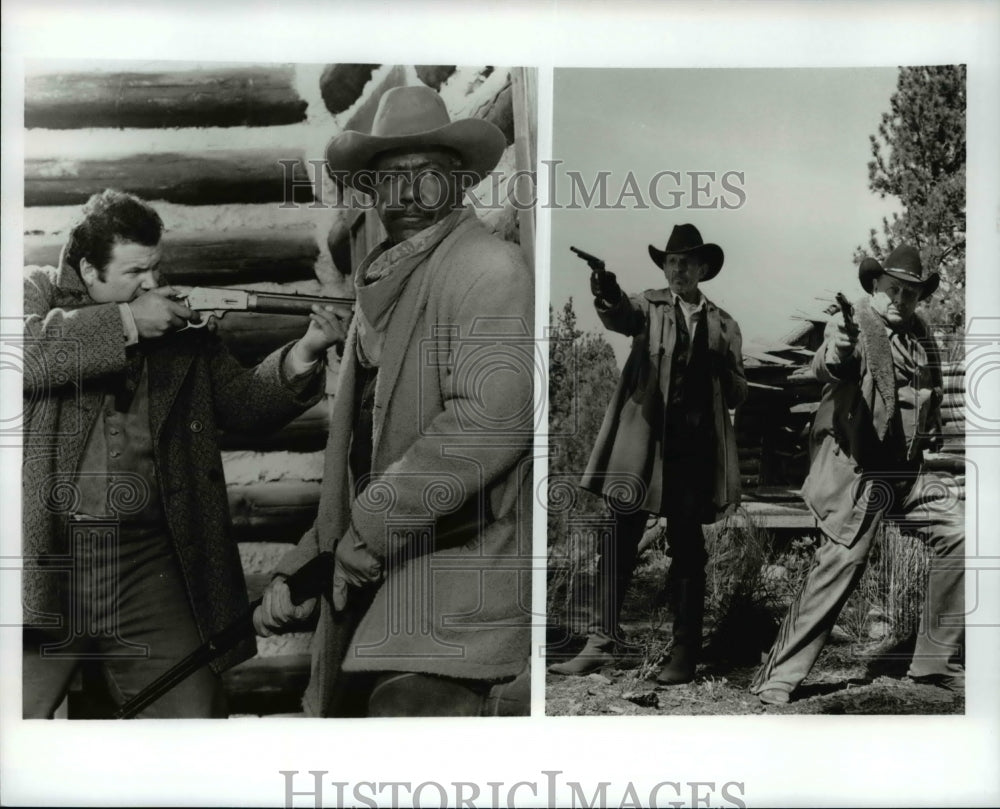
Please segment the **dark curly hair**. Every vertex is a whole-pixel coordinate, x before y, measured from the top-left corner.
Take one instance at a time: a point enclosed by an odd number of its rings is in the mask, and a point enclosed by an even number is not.
[[[79,272],[81,259],[86,258],[88,262],[96,268],[100,279],[104,280],[106,268],[115,242],[135,243],[151,247],[159,243],[163,229],[163,223],[158,213],[147,203],[133,195],[112,189],[107,189],[90,197],[83,209],[83,219],[71,230],[65,253],[65,261]]]

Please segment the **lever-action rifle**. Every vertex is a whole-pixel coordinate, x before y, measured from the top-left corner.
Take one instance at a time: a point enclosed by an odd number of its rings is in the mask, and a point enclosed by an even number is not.
[[[214,315],[220,319],[229,311],[297,315],[309,315],[313,305],[354,306],[355,298],[275,293],[227,288],[197,287],[174,287],[181,291],[177,298],[185,302],[190,309]],[[209,322],[209,318],[205,316],[200,323],[189,323],[191,328],[201,328]]]

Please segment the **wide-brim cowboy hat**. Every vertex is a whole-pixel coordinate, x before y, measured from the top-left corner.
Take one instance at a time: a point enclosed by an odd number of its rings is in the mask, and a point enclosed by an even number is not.
[[[348,130],[332,138],[325,149],[327,168],[334,181],[356,187],[354,181],[359,171],[371,168],[374,157],[383,152],[411,149],[417,151],[441,147],[453,150],[461,156],[463,171],[473,178],[470,185],[478,184],[497,165],[506,147],[506,140],[500,128],[485,120],[474,118],[451,121],[444,101],[436,91],[426,86],[408,86],[390,89],[382,95],[373,121],[371,134]],[[370,186],[360,190],[370,192]]]
[[[664,250],[660,250],[651,244],[648,247],[650,257],[657,266],[662,269],[664,257],[669,254],[697,254],[707,263],[708,269],[701,280],[706,281],[716,276],[721,269],[724,261],[724,253],[721,247],[713,243],[704,243],[700,233],[694,225],[688,224],[674,226]]]
[[[870,294],[873,290],[876,279],[884,273],[903,281],[919,285],[921,289],[919,300],[924,300],[936,291],[940,282],[939,273],[932,273],[926,276],[918,251],[912,246],[903,244],[894,249],[882,265],[875,258],[865,258],[859,266],[859,283]]]

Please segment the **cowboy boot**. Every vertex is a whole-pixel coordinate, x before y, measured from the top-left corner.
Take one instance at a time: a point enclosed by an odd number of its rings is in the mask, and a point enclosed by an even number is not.
[[[571,660],[549,666],[547,670],[552,673],[573,676],[585,675],[598,670],[614,662],[615,658],[613,651],[615,641],[611,638],[590,634],[584,648]]]
[[[674,613],[673,636],[673,645],[669,656],[656,677],[656,682],[665,685],[683,684],[693,680],[701,649],[704,608],[705,580],[701,578],[681,578],[672,583],[671,592]]]
[[[634,529],[617,531],[615,537],[605,537],[598,560],[595,591],[591,606],[591,616],[588,628],[588,639],[584,648],[571,660],[549,666],[547,671],[557,674],[578,676],[593,672],[615,661],[614,649],[620,634],[619,620],[626,592],[631,579],[636,558],[639,536],[633,536]],[[637,523],[640,530],[646,521],[643,516]]]

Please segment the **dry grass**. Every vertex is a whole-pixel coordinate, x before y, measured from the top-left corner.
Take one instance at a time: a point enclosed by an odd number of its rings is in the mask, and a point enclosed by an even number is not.
[[[901,533],[895,523],[886,523],[879,530],[874,541],[866,569],[855,592],[846,606],[840,624],[852,639],[864,643],[872,640],[905,639],[916,634],[925,598],[930,552],[918,539]]]
[[[743,510],[741,525],[735,526],[725,522],[706,533],[709,552],[706,606],[714,620],[714,629],[708,651],[710,656],[720,660],[751,663],[759,661],[760,652],[769,648],[788,602],[797,591],[809,566],[813,543],[805,538],[798,540],[781,556],[775,554],[773,533]]]

